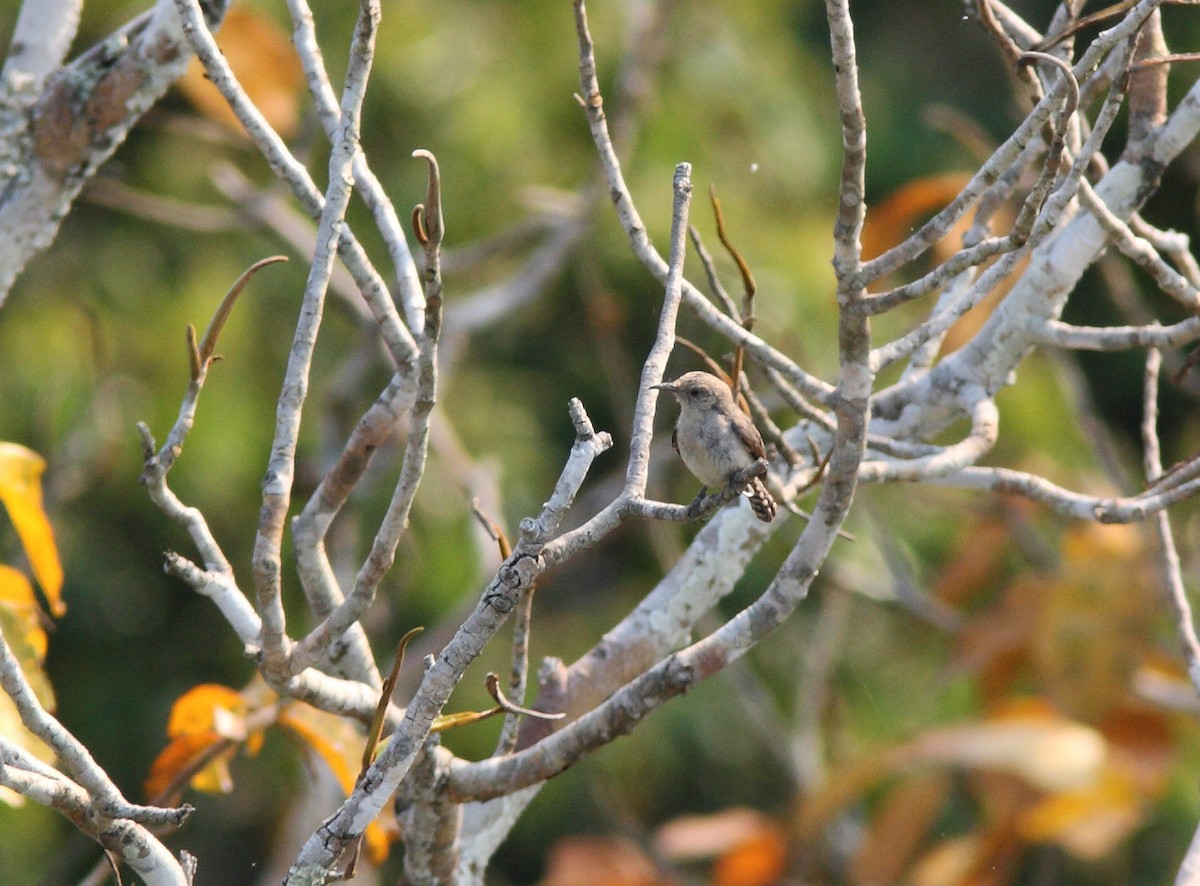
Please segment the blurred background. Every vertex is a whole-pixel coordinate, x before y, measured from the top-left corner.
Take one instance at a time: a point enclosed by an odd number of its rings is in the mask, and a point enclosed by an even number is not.
[[[1019,500],[899,487],[863,490],[849,528],[858,541],[840,545],[798,616],[744,660],[546,786],[495,859],[489,883],[819,882],[1162,883],[1172,879],[1200,815],[1200,731],[1144,531],[1072,524]],[[203,326],[230,283],[255,259],[282,252],[294,259],[254,278],[225,330],[192,435],[170,481],[183,501],[201,508],[246,587],[277,391],[306,274],[305,256],[285,239],[300,218],[249,141],[223,117],[196,74],[151,112],[79,200],[52,247],[30,265],[0,313],[0,435],[46,457],[46,504],[64,560],[66,616],[54,623],[46,664],[62,718],[133,800],[164,745],[171,703],[197,683],[245,687],[255,670],[213,606],[161,572],[164,550],[194,551],[139,487],[139,420],[166,436],[188,379],[184,326]],[[447,308],[440,421],[413,521],[368,624],[380,651],[418,623],[435,635],[475,600],[495,563],[470,511],[473,497],[509,533],[546,498],[573,438],[565,403],[576,396],[617,445],[596,464],[577,510],[587,515],[617,488],[640,365],[656,324],[662,290],[633,259],[604,194],[581,109],[572,7],[567,0],[386,0],[362,143],[402,219],[424,195],[425,166],[409,157],[416,147],[436,152],[444,179]],[[815,0],[685,3],[625,0],[589,5],[601,77],[630,187],[656,244],[667,239],[673,165],[690,160],[698,198],[715,185],[730,234],[758,277],[757,332],[829,381],[837,368],[830,243],[841,149],[823,5]],[[853,2],[869,131],[867,181],[874,244],[888,244],[938,206],[1024,115],[999,56],[961,2]],[[1083,359],[1035,355],[1001,398],[1003,435],[989,462],[1034,470],[1075,489],[1104,494],[1140,489],[1141,354]],[[287,825],[323,763],[286,735],[269,733],[258,757],[234,759],[230,794],[188,794],[199,811],[169,845],[200,857],[200,883],[253,883],[302,840]],[[638,524],[545,579],[535,600],[532,654],[574,660],[638,602],[683,550],[695,528]],[[294,501],[302,501],[389,374],[350,300],[332,296],[318,349]],[[246,83],[323,188],[328,150],[291,58],[283,3],[239,2],[222,38]],[[48,809],[0,805],[0,881],[73,884],[97,863],[97,849]],[[1112,256],[1085,278],[1066,316],[1093,325],[1121,321],[1142,301],[1175,319],[1131,268]],[[403,437],[377,463],[336,532],[340,567],[362,556],[396,479]],[[1200,155],[1193,147],[1171,170],[1146,213],[1154,223],[1194,231]],[[1164,386],[1164,462],[1189,456],[1199,443],[1193,378]],[[793,519],[758,557],[719,615],[730,616],[759,593],[801,530]],[[334,78],[343,70],[357,4],[316,4],[317,28]],[[146,4],[90,0],[76,49],[102,39]],[[697,490],[667,448],[655,449],[652,494],[688,502]],[[502,642],[471,669],[450,708],[484,708],[483,673],[507,668]],[[1075,742],[1105,751],[1091,793],[1054,780],[1081,760]],[[491,753],[497,721],[451,732],[445,742],[466,758]],[[1195,11],[1164,9],[1170,47],[1186,52],[1200,37]],[[1175,523],[1188,578],[1196,576],[1196,507],[1179,506]],[[387,255],[358,203],[350,219],[382,271]],[[679,330],[720,358],[729,347],[685,315]],[[1041,30],[1056,4],[1029,0],[1011,5]],[[22,563],[11,527],[0,517],[0,562]],[[716,252],[715,224],[702,198],[691,217]],[[899,333],[920,307],[876,323],[878,337]],[[19,3],[0,0],[0,37],[7,41]],[[671,360],[669,376],[700,366],[682,349]],[[297,625],[305,616],[294,581],[284,583]],[[1184,65],[1172,75],[1174,96],[1196,75]],[[717,265],[736,292],[736,269],[722,254]],[[773,399],[782,427],[795,419]]]

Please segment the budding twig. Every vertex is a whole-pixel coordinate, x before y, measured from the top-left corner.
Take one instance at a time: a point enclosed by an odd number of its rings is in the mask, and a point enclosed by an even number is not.
[[[287,262],[288,256],[276,255],[258,261],[245,270],[230,288],[214,313],[199,345],[193,352],[198,356],[201,369],[206,370],[214,357],[214,351],[218,337],[229,317],[237,299],[251,278],[262,268],[274,263]],[[193,380],[198,377],[193,364]],[[188,334],[194,338],[194,330],[188,327],[192,331]]]

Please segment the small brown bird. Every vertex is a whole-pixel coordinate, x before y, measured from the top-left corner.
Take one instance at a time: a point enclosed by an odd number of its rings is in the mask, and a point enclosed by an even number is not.
[[[738,407],[728,384],[706,372],[692,371],[671,382],[655,385],[657,389],[671,392],[679,402],[681,411],[672,437],[672,444],[686,466],[706,487],[720,488],[727,485],[734,474],[753,465],[757,459],[765,457],[765,448],[761,435],[747,415]],[[755,477],[747,484],[746,491],[755,514],[762,521],[771,522],[778,506],[760,478]]]

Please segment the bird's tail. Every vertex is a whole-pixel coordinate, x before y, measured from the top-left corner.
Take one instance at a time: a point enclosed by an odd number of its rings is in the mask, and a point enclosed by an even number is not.
[[[760,478],[755,477],[747,487],[749,502],[756,516],[764,522],[771,522],[777,513],[777,505],[774,499]]]

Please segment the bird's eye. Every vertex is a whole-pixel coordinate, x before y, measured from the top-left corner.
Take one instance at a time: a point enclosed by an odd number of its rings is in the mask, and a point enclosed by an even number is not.
[[[701,391],[699,387],[695,386],[688,389],[689,395],[693,397],[699,397]]]

